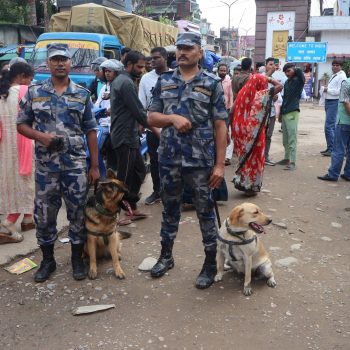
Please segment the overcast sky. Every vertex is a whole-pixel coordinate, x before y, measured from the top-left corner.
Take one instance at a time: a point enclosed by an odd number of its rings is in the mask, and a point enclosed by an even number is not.
[[[255,21],[256,11],[255,0],[222,0],[230,5],[234,1],[238,1],[233,5],[231,7],[231,27],[239,27],[241,35],[255,35]],[[218,0],[197,0],[198,5],[199,4],[202,11],[202,17],[206,18],[212,25],[212,28],[217,36],[220,36],[220,27],[228,27],[228,20],[229,14],[228,7]],[[312,0],[312,6],[311,15],[319,15],[319,0]],[[324,0],[324,8],[333,7],[335,0]]]

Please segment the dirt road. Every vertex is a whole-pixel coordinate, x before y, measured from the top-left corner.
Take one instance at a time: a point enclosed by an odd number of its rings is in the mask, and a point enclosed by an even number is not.
[[[139,222],[128,230],[133,233],[132,238],[123,241],[122,262],[127,278],[121,282],[113,277],[110,261],[103,261],[99,266],[99,279],[76,282],[71,278],[70,247],[59,242],[56,245],[58,268],[50,281],[36,285],[32,279],[32,271],[20,276],[14,276],[1,269],[0,274],[1,315],[0,320],[0,348],[13,350],[118,349],[185,349],[290,350],[301,349],[344,350],[350,349],[350,268],[350,187],[348,182],[324,183],[315,177],[326,172],[330,159],[319,156],[319,151],[324,148],[323,128],[324,112],[319,108],[304,104],[301,117],[297,168],[295,172],[284,171],[278,166],[265,168],[264,191],[257,197],[249,200],[259,205],[277,223],[283,223],[286,229],[272,224],[262,239],[273,261],[277,287],[271,290],[263,281],[254,280],[252,284],[254,294],[246,298],[242,293],[243,279],[228,270],[223,281],[204,291],[197,290],[193,285],[204,259],[200,233],[194,210],[184,212],[174,250],[175,268],[159,280],[151,279],[148,274],[138,271],[138,266],[146,256],[159,257],[159,229],[161,204],[147,208],[152,214],[152,218]],[[230,191],[229,202],[220,205],[221,218],[225,218],[232,207],[245,200],[230,184],[234,170],[233,166],[225,168]],[[115,309],[84,316],[73,316],[70,311],[79,305],[116,304]],[[281,134],[276,130],[273,137],[272,156],[276,161],[282,159]],[[29,257],[39,263],[41,255],[37,252]]]

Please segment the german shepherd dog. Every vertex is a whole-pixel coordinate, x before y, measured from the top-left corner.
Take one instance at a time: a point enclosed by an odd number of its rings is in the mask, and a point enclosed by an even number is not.
[[[87,232],[87,239],[84,250],[85,254],[89,256],[89,270],[88,274],[90,279],[96,279],[97,275],[97,271],[96,258],[111,256],[115,275],[118,279],[125,279],[125,274],[120,264],[120,259],[121,239],[128,238],[132,235],[126,232],[122,233],[117,231],[117,220],[122,204],[123,195],[128,191],[124,183],[116,179],[115,173],[110,169],[107,170],[107,179],[99,183],[94,195],[89,198],[85,210],[85,225]]]

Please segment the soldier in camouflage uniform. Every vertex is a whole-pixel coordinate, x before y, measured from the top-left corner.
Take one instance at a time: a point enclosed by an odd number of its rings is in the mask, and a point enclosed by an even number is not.
[[[87,192],[86,155],[84,147],[84,134],[86,134],[91,158],[91,167],[88,174],[88,179],[92,184],[99,179],[98,160],[98,153],[96,133],[97,124],[93,114],[89,91],[71,81],[68,76],[71,65],[71,56],[66,44],[50,44],[47,49],[48,53],[48,66],[51,72],[51,78],[47,80],[38,82],[30,86],[26,95],[20,103],[20,110],[17,122],[17,130],[25,136],[35,140],[36,167],[35,180],[35,201],[34,216],[37,233],[37,239],[43,254],[43,258],[40,267],[34,276],[35,282],[42,282],[48,279],[50,275],[56,268],[56,263],[54,257],[54,244],[57,238],[57,215],[62,203],[62,196],[66,206],[69,223],[69,236],[71,243],[73,276],[77,281],[86,278],[86,270],[82,258],[83,247],[86,237],[83,213]]]
[[[193,197],[200,225],[206,257],[203,267],[196,281],[196,287],[202,289],[209,287],[213,283],[216,272],[216,242],[217,230],[212,193],[212,189],[218,187],[224,176],[224,167],[227,129],[226,122],[228,116],[226,111],[223,90],[219,78],[202,70],[198,65],[203,53],[201,46],[201,39],[199,35],[194,33],[182,33],[177,40],[177,60],[180,68],[162,74],[154,90],[152,103],[150,107],[149,125],[162,128],[159,150],[159,167],[161,183],[161,195],[164,208],[160,234],[162,249],[157,263],[151,271],[151,277],[161,277],[166,271],[174,266],[174,260],[172,254],[172,248],[178,229],[184,184],[188,184],[193,190]]]

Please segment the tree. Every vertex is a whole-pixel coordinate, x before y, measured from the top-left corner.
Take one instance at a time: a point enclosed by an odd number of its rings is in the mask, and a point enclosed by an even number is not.
[[[36,5],[36,1],[34,0],[27,0],[27,4],[29,13],[28,23],[27,24],[36,26],[37,24],[37,18]]]
[[[27,3],[26,3],[22,0],[1,0],[0,13],[0,23],[14,23],[25,24],[27,23],[28,15],[28,10]]]

